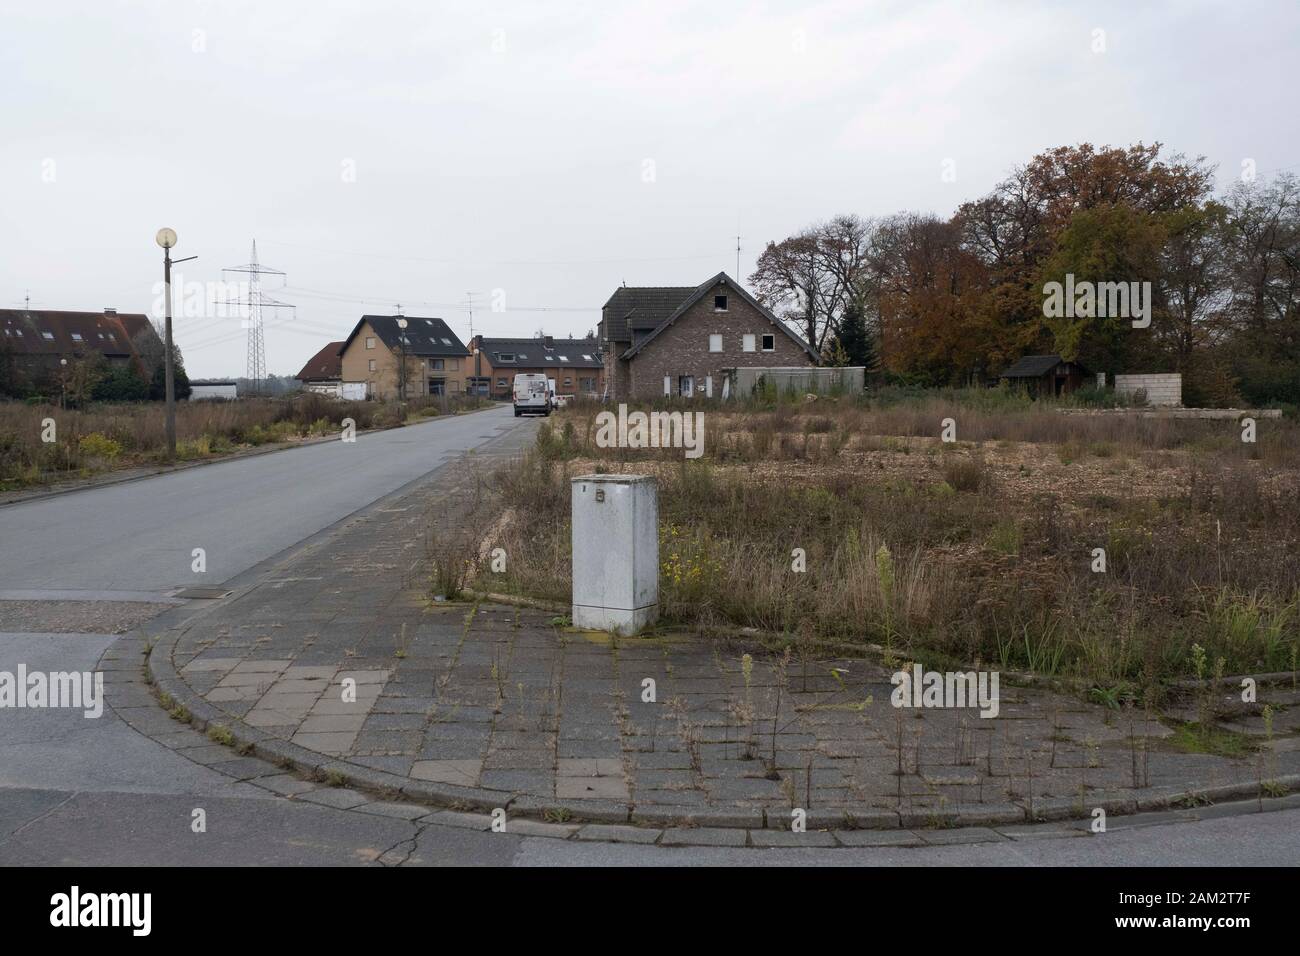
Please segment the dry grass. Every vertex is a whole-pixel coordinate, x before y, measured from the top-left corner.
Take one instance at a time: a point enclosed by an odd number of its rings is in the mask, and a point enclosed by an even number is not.
[[[0,404],[0,490],[35,485],[65,476],[144,465],[164,460],[166,452],[165,409],[161,403],[95,404],[83,409],[60,410],[57,406],[4,402]],[[227,455],[241,448],[329,434],[339,429],[344,418],[351,417],[359,429],[400,425],[403,416],[397,406],[370,402],[344,402],[311,392],[283,399],[257,398],[225,402],[206,401],[178,403],[176,412],[178,457],[185,461]],[[437,414],[438,403],[426,398],[409,404],[407,412],[413,416]],[[42,442],[43,421],[54,420],[56,442]],[[466,407],[475,399],[454,398],[451,409]]]
[[[1291,670],[1300,638],[1300,563],[1286,558],[1300,552],[1300,429],[1290,420],[1262,421],[1258,446],[1241,448],[1235,423],[1066,416],[1038,409],[975,409],[924,398],[912,408],[878,408],[847,402],[724,410],[706,406],[705,456],[689,463],[679,449],[596,449],[593,407],[568,409],[541,429],[537,450],[498,476],[504,499],[512,511],[510,585],[521,592],[565,601],[569,583],[568,475],[598,470],[655,474],[660,485],[662,610],[670,621],[701,626],[724,623],[837,641],[874,641],[936,664],[980,660],[1132,687],[1190,673],[1190,648],[1196,643],[1231,671]],[[943,417],[956,419],[959,443],[942,443],[937,435]],[[1092,572],[1093,548],[1106,549],[1107,572]],[[807,552],[807,572],[792,571],[794,548]]]

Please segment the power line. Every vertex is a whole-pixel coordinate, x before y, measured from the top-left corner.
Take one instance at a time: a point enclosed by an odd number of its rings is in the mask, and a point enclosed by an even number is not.
[[[530,260],[498,260],[484,259],[466,260],[413,256],[402,256],[383,253],[372,253],[325,249],[308,245],[264,240],[268,244],[290,248],[295,248],[330,255],[337,255],[380,259],[392,261],[407,261],[459,266],[496,265],[528,266],[583,265],[646,262],[688,261],[716,258],[717,252],[675,256],[647,257],[625,257],[590,259]]]
[[[333,329],[296,319],[287,319],[273,320],[265,324],[266,329],[333,337],[347,334],[347,330]],[[200,350],[234,341],[244,334],[243,330],[220,332],[215,335],[186,344],[185,348],[192,351]],[[214,329],[204,329],[205,334],[213,333]]]
[[[285,285],[281,290],[289,295],[314,297],[341,304],[352,304],[381,303],[386,305],[394,301],[394,296],[372,295],[361,296]],[[586,312],[599,311],[599,306],[566,307],[548,306],[511,306],[505,311],[536,312]],[[403,300],[408,304],[468,313],[473,309],[472,302],[447,302],[412,300],[408,298]]]

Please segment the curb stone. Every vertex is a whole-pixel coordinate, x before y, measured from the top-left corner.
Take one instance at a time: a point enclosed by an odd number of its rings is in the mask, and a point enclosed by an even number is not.
[[[997,842],[1007,842],[1009,838],[991,829],[980,827],[970,827],[944,830],[930,830],[922,831],[919,835],[927,845],[939,846]]]
[[[739,829],[712,827],[706,828],[669,828],[664,830],[660,842],[664,846],[742,847],[747,846],[748,831]]]
[[[765,827],[671,826],[666,829],[620,823],[558,823],[517,816],[508,819],[506,832],[523,837],[593,842],[689,847],[694,846],[767,849],[892,847],[901,848],[1084,837],[1092,836],[1086,818],[1045,825],[1026,824],[948,829],[901,829],[902,815],[893,811],[875,810],[857,814],[826,814],[840,825],[878,824],[878,829],[812,829],[800,835],[773,825],[779,819],[775,811],[762,816]],[[420,826],[448,826],[485,832],[491,830],[491,815],[437,808],[387,799],[374,800],[366,791],[344,787],[327,787],[284,772],[269,772],[250,780],[257,787],[291,799],[342,810],[403,819]],[[1162,812],[1119,815],[1111,829],[1129,829],[1259,812],[1258,794],[1248,793],[1234,803],[1220,803],[1192,809],[1165,808]],[[349,777],[388,778],[384,772],[362,773],[348,763],[318,755],[273,737],[257,745],[268,751],[305,754],[317,776],[333,769]],[[205,747],[211,742],[195,728],[182,728],[160,735]],[[1264,811],[1300,808],[1300,792],[1267,800]],[[486,802],[512,806],[507,794],[448,787],[465,795],[508,798]],[[666,815],[701,817],[698,809],[648,808],[643,814],[661,811]],[[1218,797],[1239,788],[1224,786],[1199,790],[1201,798]],[[108,704],[133,727],[127,713],[145,708],[120,707],[111,699]],[[230,759],[202,763],[219,771]],[[627,808],[613,803],[608,808],[614,815],[627,812]],[[1151,795],[1151,803],[1169,801],[1170,794]],[[134,685],[118,684],[148,689],[142,672]],[[1011,806],[993,814],[1010,816]],[[266,737],[251,727],[249,737]],[[269,762],[262,770],[274,771],[277,766]],[[191,748],[170,746],[177,754]],[[1119,805],[1130,807],[1133,802],[1122,798]],[[557,809],[552,801],[547,804],[543,811]],[[176,699],[181,706],[189,706],[183,698]],[[229,717],[220,725],[229,728]]]
[[[764,830],[750,830],[749,835],[751,845],[755,847],[772,848],[797,848],[801,847],[818,848],[835,847],[839,845],[833,833],[825,830],[809,830],[798,834],[788,830],[766,829]]]
[[[601,801],[563,801],[419,781],[319,754],[236,721],[197,696],[176,670],[169,657],[184,628],[162,635],[151,649],[146,664],[155,692],[165,693],[191,714],[191,727],[200,732],[215,724],[229,729],[236,747],[251,747],[250,755],[315,778],[335,772],[342,783],[386,797],[403,796],[437,806],[488,809],[507,807],[540,817],[548,810],[567,810],[576,824],[628,824],[664,827],[673,834],[700,831],[729,830],[738,836],[752,830],[778,831],[784,826],[771,826],[780,817],[775,811],[663,806],[636,807]],[[1259,787],[1252,782],[1180,790],[1170,787],[1137,797],[1094,794],[1086,801],[1087,815],[1079,817],[1079,798],[1040,798],[1033,801],[1033,821],[1026,808],[1009,805],[897,812],[888,810],[808,812],[812,831],[833,827],[842,834],[877,833],[897,828],[941,831],[947,827],[989,826],[1085,819],[1095,806],[1118,818],[1137,817],[1172,809],[1187,800],[1213,805],[1233,801],[1253,801],[1259,799]],[[1300,773],[1276,778],[1275,782],[1290,791],[1300,790]],[[865,843],[867,838],[848,836],[846,846],[901,845]],[[733,837],[729,843],[683,845],[744,846]]]
[[[912,831],[905,829],[897,830],[856,830],[834,831],[834,835],[839,844],[844,847],[919,847],[924,845],[924,840]]]
[[[662,834],[662,830],[625,825],[590,824],[580,828],[577,833],[577,839],[581,841],[596,841],[618,843],[649,844],[657,843]]]

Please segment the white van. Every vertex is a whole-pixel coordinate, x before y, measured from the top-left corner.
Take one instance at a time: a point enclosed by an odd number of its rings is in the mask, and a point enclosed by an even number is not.
[[[513,403],[515,416],[519,417],[526,412],[543,414],[549,417],[552,408],[547,377],[540,373],[519,373],[514,376],[513,385]]]

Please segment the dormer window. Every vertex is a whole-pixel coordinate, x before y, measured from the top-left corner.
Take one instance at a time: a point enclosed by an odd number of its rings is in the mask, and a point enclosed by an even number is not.
[[[714,312],[724,312],[728,310],[728,297],[724,294],[714,295]]]

